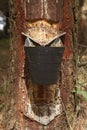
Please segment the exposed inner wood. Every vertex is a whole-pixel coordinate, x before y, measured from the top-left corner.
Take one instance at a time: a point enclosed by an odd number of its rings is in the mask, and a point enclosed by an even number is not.
[[[57,84],[47,85],[39,85],[32,82],[32,80],[31,78],[30,80],[28,75],[26,82],[27,87],[28,91],[28,101],[26,101],[27,104],[25,110],[26,108],[26,113],[25,115],[30,118],[39,122],[45,125],[46,125],[57,116],[60,115],[61,115],[62,109],[62,104],[60,95],[59,82],[59,80]],[[58,24],[51,25],[50,23],[41,20],[33,23],[29,23],[28,26],[27,33],[25,34],[29,35],[35,39],[39,41],[43,44],[45,41],[45,43],[49,41],[48,40],[53,38],[59,33],[58,30]],[[59,43],[53,45],[57,47],[61,46],[63,45]],[[28,69],[28,64],[26,64],[27,66]],[[62,43],[62,41],[60,42]]]

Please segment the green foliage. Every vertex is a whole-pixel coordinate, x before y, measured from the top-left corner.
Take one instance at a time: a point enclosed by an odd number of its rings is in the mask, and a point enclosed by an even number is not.
[[[2,47],[5,48],[7,48],[8,50],[9,46],[9,38],[4,38],[0,39],[0,49],[2,49]]]
[[[86,101],[87,99],[87,91],[79,89],[80,88],[76,88],[76,89],[72,91],[72,92],[83,96]]]
[[[78,87],[76,93],[83,96],[87,101],[87,92],[84,90],[80,90]]]

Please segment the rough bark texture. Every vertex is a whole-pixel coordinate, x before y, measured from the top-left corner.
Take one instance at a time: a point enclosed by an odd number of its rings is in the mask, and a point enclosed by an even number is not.
[[[72,121],[74,109],[74,97],[71,93],[72,90],[74,85],[73,77],[74,63],[73,53],[74,31],[74,17],[73,15],[74,1],[67,0],[58,0],[60,1],[55,0],[49,1],[51,0],[43,0],[45,1],[38,0],[38,3],[34,0],[27,1],[23,0],[10,0],[10,8],[11,38],[11,61],[10,65],[9,84],[7,90],[7,96],[5,114],[4,130],[57,130],[67,130],[69,129],[68,125],[70,125],[68,123]],[[58,84],[45,87],[36,85],[31,82],[29,82],[25,74],[24,70],[27,71],[27,67],[25,64],[25,59],[23,47],[24,43],[24,39],[21,34],[21,32],[26,32],[29,23],[35,21],[39,20],[44,19],[51,22],[50,24],[55,23],[56,21],[57,26],[56,30],[61,31],[61,30],[66,32],[66,34],[64,42],[65,50],[62,63],[60,81],[58,81]],[[35,105],[40,104],[40,108],[42,103],[49,104],[50,102],[54,103],[56,99],[56,91],[60,88],[61,97],[60,102],[62,109],[62,110],[58,116],[54,117],[54,118],[49,124],[45,126],[35,121],[33,116],[29,117],[29,115],[28,110],[26,110],[28,106],[27,104],[31,102],[35,104]],[[35,107],[34,113],[37,113],[37,115],[45,108],[36,109]],[[57,101],[58,99],[60,97],[57,97]],[[34,95],[30,94],[33,93]]]
[[[61,11],[61,9],[63,5],[63,0],[58,0],[60,1],[56,0],[51,1],[49,0],[38,0],[36,5],[36,0],[31,0],[28,2],[29,1],[24,1],[25,4],[26,18],[28,21],[35,21],[39,19],[45,19],[49,21],[56,22],[63,20],[62,19],[63,13],[62,15],[63,11],[62,9]]]

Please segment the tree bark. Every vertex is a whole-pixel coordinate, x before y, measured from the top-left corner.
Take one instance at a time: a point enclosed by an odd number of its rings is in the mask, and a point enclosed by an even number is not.
[[[60,1],[55,0],[49,1],[51,0],[38,0],[38,3],[34,0],[27,1],[25,0],[10,0],[10,22],[11,36],[10,53],[11,51],[10,58],[10,62],[9,83],[7,89],[6,98],[7,96],[6,103],[4,120],[3,124],[4,130],[59,130],[67,130],[71,128],[70,124],[72,121],[74,113],[74,95],[70,94],[74,86],[74,64],[73,45],[75,37],[74,36],[75,31],[74,18],[73,11],[75,7],[74,0],[70,1],[71,0],[58,0]],[[62,61],[61,69],[60,80],[58,80],[57,84],[43,87],[43,85],[39,85],[32,83],[31,79],[27,76],[28,70],[28,64],[25,58],[24,47],[24,42],[25,40],[21,33],[30,30],[31,33],[31,28],[35,26],[36,27],[40,28],[40,20],[42,23],[46,23],[46,26],[51,28],[57,32],[57,34],[62,31],[62,32],[66,32],[65,39],[63,39],[65,49]],[[58,108],[56,113],[55,116],[53,111],[52,120],[50,116],[49,118],[50,120],[45,126],[42,122],[41,117],[47,116],[47,118],[51,115],[50,112],[52,113],[52,108],[55,112],[55,109],[52,107],[56,107],[58,102],[59,102],[59,110]],[[32,105],[34,103],[35,107],[35,109]],[[39,34],[39,32],[37,29],[37,33]],[[31,113],[35,113],[33,115],[33,117]],[[58,98],[58,96],[59,92],[60,94]],[[49,112],[49,108],[51,108],[51,109]],[[32,106],[30,108],[29,105],[30,105]],[[42,22],[45,21],[47,22]],[[51,33],[50,36],[51,38]],[[57,92],[57,97],[56,95]],[[56,106],[55,104],[56,101]],[[53,105],[48,105],[51,104]]]

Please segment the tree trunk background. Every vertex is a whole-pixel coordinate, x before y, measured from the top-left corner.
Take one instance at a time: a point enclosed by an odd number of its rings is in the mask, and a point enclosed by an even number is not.
[[[44,1],[43,9],[44,11],[45,5],[46,4],[48,4],[48,8],[47,12],[43,11],[42,12],[41,4],[42,6],[41,0],[38,0],[37,5],[35,0],[25,1],[27,0],[10,0],[9,5],[10,3],[10,28],[11,32],[10,57],[10,66],[9,79],[9,83],[7,88],[6,99],[6,104],[5,111],[4,120],[3,124],[4,130],[59,130],[66,130],[70,129],[70,124],[72,124],[74,113],[75,104],[74,100],[74,96],[71,92],[74,86],[74,76],[75,72],[74,55],[74,51],[73,53],[74,48],[73,46],[76,39],[75,38],[75,18],[74,14],[75,4],[74,0],[58,0],[60,1],[52,0],[53,1],[48,0]],[[47,91],[48,98],[50,95],[49,91],[55,91],[51,85],[50,89],[46,88],[45,87],[46,90],[42,89],[44,88],[36,85],[36,91],[35,88],[32,88],[32,87],[31,83],[29,91],[26,84],[25,85],[24,70],[28,70],[27,69],[25,65],[25,58],[23,46],[24,46],[24,39],[22,35],[21,36],[21,32],[25,32],[27,30],[28,24],[30,21],[31,23],[34,21],[40,20],[44,19],[48,21],[52,24],[53,23],[57,23],[58,25],[58,30],[62,31],[61,30],[66,32],[64,43],[65,49],[64,55],[62,61],[61,70],[61,74],[59,83],[58,87],[60,88],[61,98],[61,103],[62,109],[61,114],[55,117],[49,124],[45,126],[33,120],[33,119],[26,116],[26,112],[25,108],[26,106],[26,102],[28,99],[28,91],[32,92],[33,90],[36,93],[40,95],[35,97],[40,99],[38,99],[39,102],[41,98],[40,93],[44,93],[42,91]],[[50,98],[46,100],[49,102]]]

